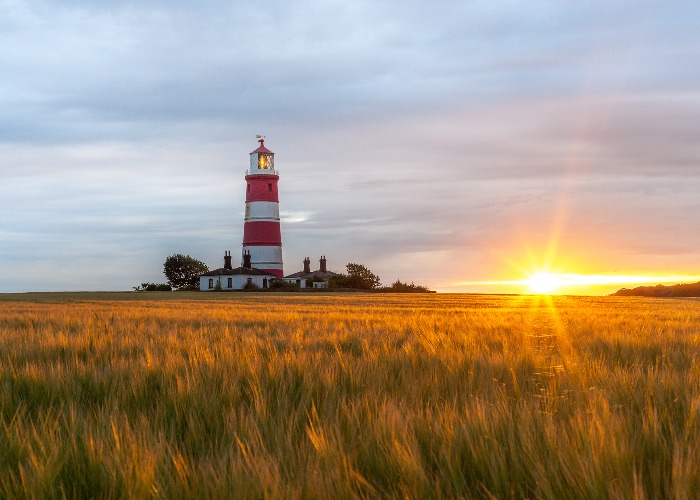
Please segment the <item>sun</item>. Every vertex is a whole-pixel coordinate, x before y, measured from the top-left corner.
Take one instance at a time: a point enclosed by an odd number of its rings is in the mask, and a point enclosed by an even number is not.
[[[530,276],[524,283],[528,286],[531,291],[540,294],[550,294],[563,285],[564,281],[559,276],[555,274],[545,272],[541,272]]]

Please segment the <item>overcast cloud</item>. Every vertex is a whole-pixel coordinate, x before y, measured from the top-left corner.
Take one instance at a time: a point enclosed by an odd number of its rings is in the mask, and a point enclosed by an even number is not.
[[[184,252],[219,268],[225,250],[239,251],[242,239],[245,169],[258,132],[266,135],[279,169],[285,273],[300,270],[302,258],[327,255],[330,268],[341,272],[347,262],[364,262],[388,284],[400,277],[446,291],[500,291],[454,286],[457,282],[520,278],[516,268],[541,259],[556,240],[555,264],[593,273],[669,272],[700,274],[700,181],[698,127],[700,120],[700,5],[695,2],[589,2],[455,1],[413,2],[313,1],[256,3],[221,1],[36,1],[0,0],[0,291],[129,289],[145,281],[163,281],[162,264],[167,255]]]

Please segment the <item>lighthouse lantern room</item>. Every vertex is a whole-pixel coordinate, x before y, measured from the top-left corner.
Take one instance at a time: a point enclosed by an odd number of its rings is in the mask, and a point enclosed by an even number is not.
[[[260,145],[257,149],[250,153],[250,168],[246,174],[246,201],[242,255],[250,255],[250,267],[269,272],[278,277],[283,277],[283,271],[280,224],[278,190],[277,186],[279,178],[278,172],[274,168],[274,153],[264,146],[264,136],[258,136]]]
[[[262,145],[250,154],[250,173],[274,173],[274,154],[264,146],[264,139],[261,138],[259,141]]]

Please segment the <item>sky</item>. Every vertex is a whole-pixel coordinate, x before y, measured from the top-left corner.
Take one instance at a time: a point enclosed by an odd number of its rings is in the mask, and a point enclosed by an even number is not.
[[[278,168],[285,274],[301,270],[304,257],[327,257],[330,270],[344,271],[346,262],[363,263],[388,284],[398,279],[446,292],[523,292],[518,282],[539,271],[612,276],[700,276],[700,4],[693,1],[363,1],[314,0],[253,2],[210,0],[42,1],[0,0],[0,292],[87,290],[129,290],[143,282],[164,282],[163,261],[173,253],[189,254],[213,268],[222,267],[224,251],[241,252],[246,170],[256,134],[265,134]],[[623,286],[617,283],[596,287],[581,285],[570,293],[609,293]]]

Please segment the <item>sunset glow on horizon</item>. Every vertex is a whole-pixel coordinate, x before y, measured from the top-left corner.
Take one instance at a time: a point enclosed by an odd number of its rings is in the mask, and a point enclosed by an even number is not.
[[[667,276],[635,275],[589,274],[538,272],[520,280],[513,280],[462,282],[454,284],[458,286],[500,286],[511,291],[515,287],[519,287],[523,293],[546,294],[564,294],[568,293],[575,294],[577,289],[584,287],[592,287],[608,285],[616,285],[620,288],[625,288],[629,285],[642,286],[647,285],[651,286],[659,284],[674,284],[700,282],[700,275],[671,275]]]

